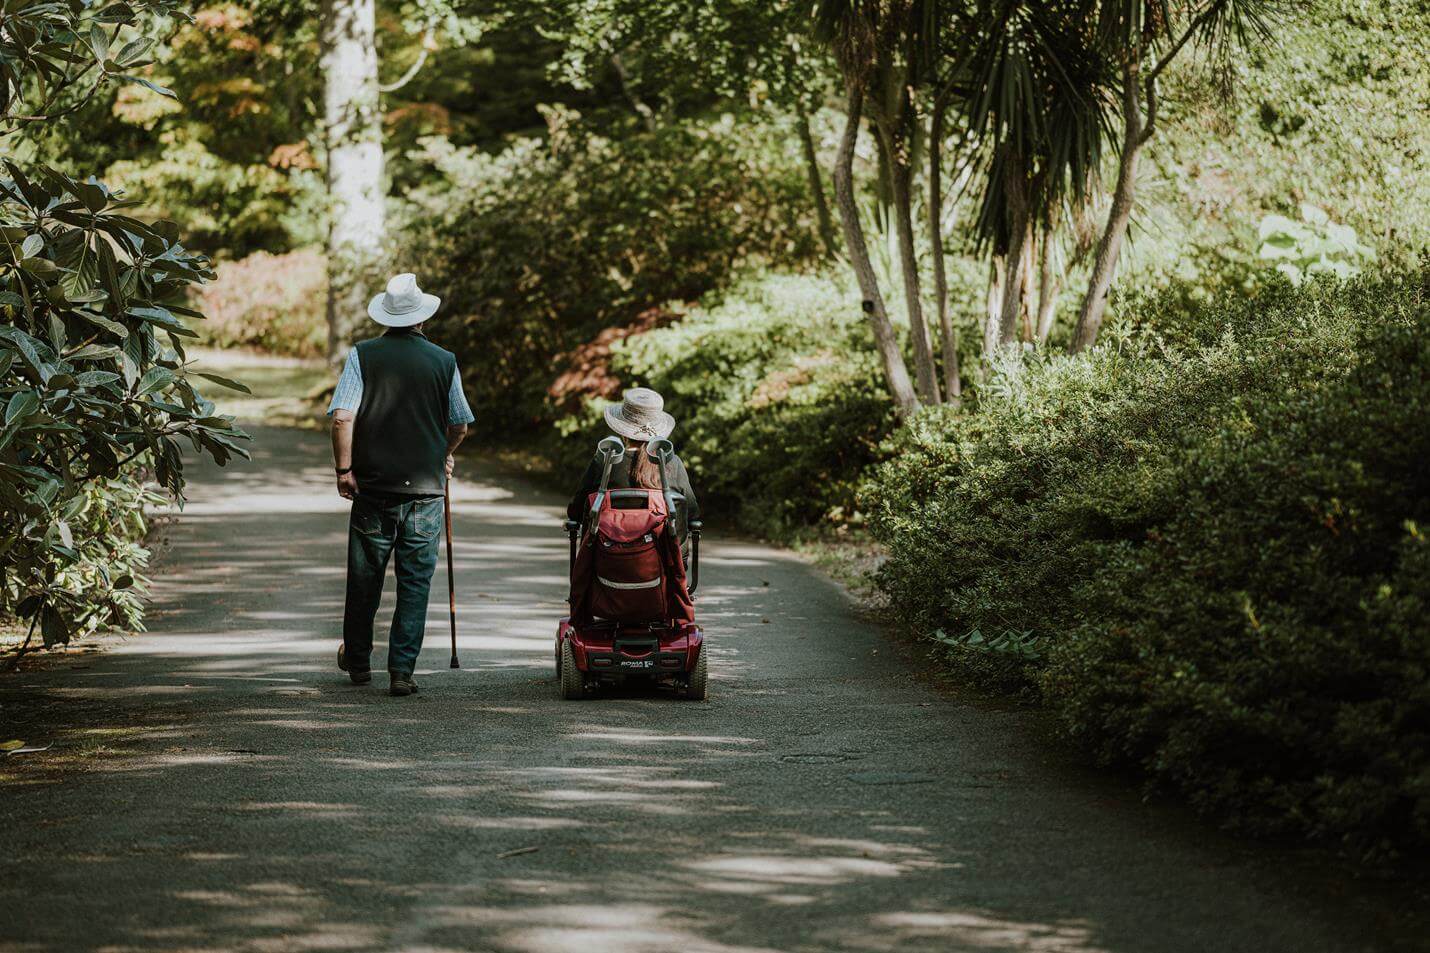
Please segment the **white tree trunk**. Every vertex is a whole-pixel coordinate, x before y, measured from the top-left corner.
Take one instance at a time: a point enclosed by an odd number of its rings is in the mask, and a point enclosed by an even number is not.
[[[1134,207],[1135,180],[1139,156],[1145,142],[1138,67],[1134,64],[1123,68],[1123,108],[1124,132],[1117,179],[1107,222],[1098,244],[1088,288],[1081,305],[1077,322],[1069,348],[1070,353],[1080,352],[1095,342],[1105,313],[1107,298]]]
[[[805,162],[807,176],[816,213],[819,234],[829,259],[837,258],[839,250],[827,201],[822,173],[807,111],[802,101],[796,96],[796,113],[797,129]]]
[[[983,353],[985,360],[991,360],[996,352],[1001,340],[1000,321],[1004,296],[1006,261],[1004,257],[995,253],[991,259],[984,320]]]
[[[1018,339],[1018,323],[1023,304],[1024,279],[1026,275],[1024,256],[1028,238],[1028,213],[1020,193],[1014,195],[1011,226],[1012,236],[1006,259],[1006,277],[1002,297],[998,337],[995,346],[1016,347]],[[1010,190],[1020,187],[1021,183],[1015,184],[1010,178]]]
[[[329,285],[327,302],[328,358],[336,362],[361,320],[379,272],[377,267],[386,240],[383,179],[384,168],[375,30],[374,0],[323,0],[321,31],[322,50],[320,64],[324,78],[324,137],[326,146],[329,211],[327,251]]]
[[[890,161],[894,199],[895,229],[898,240],[906,309],[909,320],[914,355],[916,387],[920,401],[928,405],[939,404],[941,399],[930,333],[923,313],[921,280],[913,231],[911,188],[912,170],[905,157],[900,155],[900,145],[891,130],[886,130],[883,137]]]
[[[1056,271],[1056,253],[1053,229],[1050,226],[1049,232],[1043,236],[1043,242],[1041,246],[1040,279],[1036,333],[1036,340],[1040,346],[1047,342],[1055,316],[1056,302],[1061,283]]]
[[[1021,268],[1023,272],[1021,279],[1020,314],[1020,339],[1031,343],[1034,339],[1034,305],[1032,301],[1032,294],[1034,274],[1034,259],[1037,252],[1037,236],[1031,225],[1027,232],[1027,237],[1022,251]]]
[[[848,96],[848,114],[834,173],[834,187],[836,203],[844,233],[846,249],[863,297],[863,308],[870,322],[890,391],[901,416],[906,416],[918,408],[918,403],[896,335],[888,317],[885,305],[869,255],[854,195],[853,180],[853,159],[860,127],[863,98],[857,86],[851,86]]]
[[[955,407],[961,406],[961,381],[958,335],[948,307],[948,294],[943,239],[942,206],[943,200],[941,159],[945,102],[941,97],[935,105],[930,125],[927,214],[933,270],[935,302],[940,333],[946,400]]]

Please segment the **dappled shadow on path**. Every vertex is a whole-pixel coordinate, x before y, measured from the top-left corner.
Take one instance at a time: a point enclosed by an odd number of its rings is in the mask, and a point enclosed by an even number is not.
[[[419,674],[423,693],[402,701],[349,683],[332,668],[341,612],[345,523],[321,437],[260,431],[254,466],[199,471],[195,501],[168,531],[149,635],[122,643],[84,669],[39,672],[0,682],[0,710],[58,742],[44,758],[0,763],[5,823],[0,861],[0,951],[141,950],[478,950],[508,953],[689,951],[1177,951],[1351,948],[1336,931],[1270,888],[1224,847],[1200,845],[1116,787],[1089,782],[1018,739],[1018,716],[954,706],[915,682],[878,633],[853,621],[841,594],[790,557],[736,541],[712,541],[698,610],[712,641],[712,702],[683,703],[660,691],[631,690],[583,704],[556,699],[550,641],[564,604],[566,548],[555,499],[518,482],[465,482],[455,497],[462,669],[448,670],[440,569]]]

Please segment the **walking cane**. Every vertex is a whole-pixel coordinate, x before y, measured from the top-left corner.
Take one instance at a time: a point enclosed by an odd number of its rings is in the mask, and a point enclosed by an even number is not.
[[[452,653],[449,667],[453,669],[460,668],[457,650],[457,632],[453,564],[452,541],[452,525],[450,495],[450,476],[444,488],[444,505],[449,597],[449,607],[451,630],[451,645]]]

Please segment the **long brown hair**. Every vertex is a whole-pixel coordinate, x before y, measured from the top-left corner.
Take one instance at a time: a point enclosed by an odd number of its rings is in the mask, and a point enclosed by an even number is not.
[[[632,485],[636,487],[650,489],[661,489],[661,481],[658,465],[652,461],[645,451],[646,443],[628,438],[623,438],[628,456],[634,450],[636,459],[630,464],[629,474]]]

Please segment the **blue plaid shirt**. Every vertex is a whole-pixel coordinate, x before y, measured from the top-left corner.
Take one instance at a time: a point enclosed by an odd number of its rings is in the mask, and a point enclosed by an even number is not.
[[[330,417],[336,410],[345,410],[355,414],[360,406],[363,394],[363,382],[357,348],[351,348],[349,352],[327,413]],[[454,368],[449,393],[449,403],[448,426],[455,426],[473,423],[475,418],[465,397],[458,371]]]

